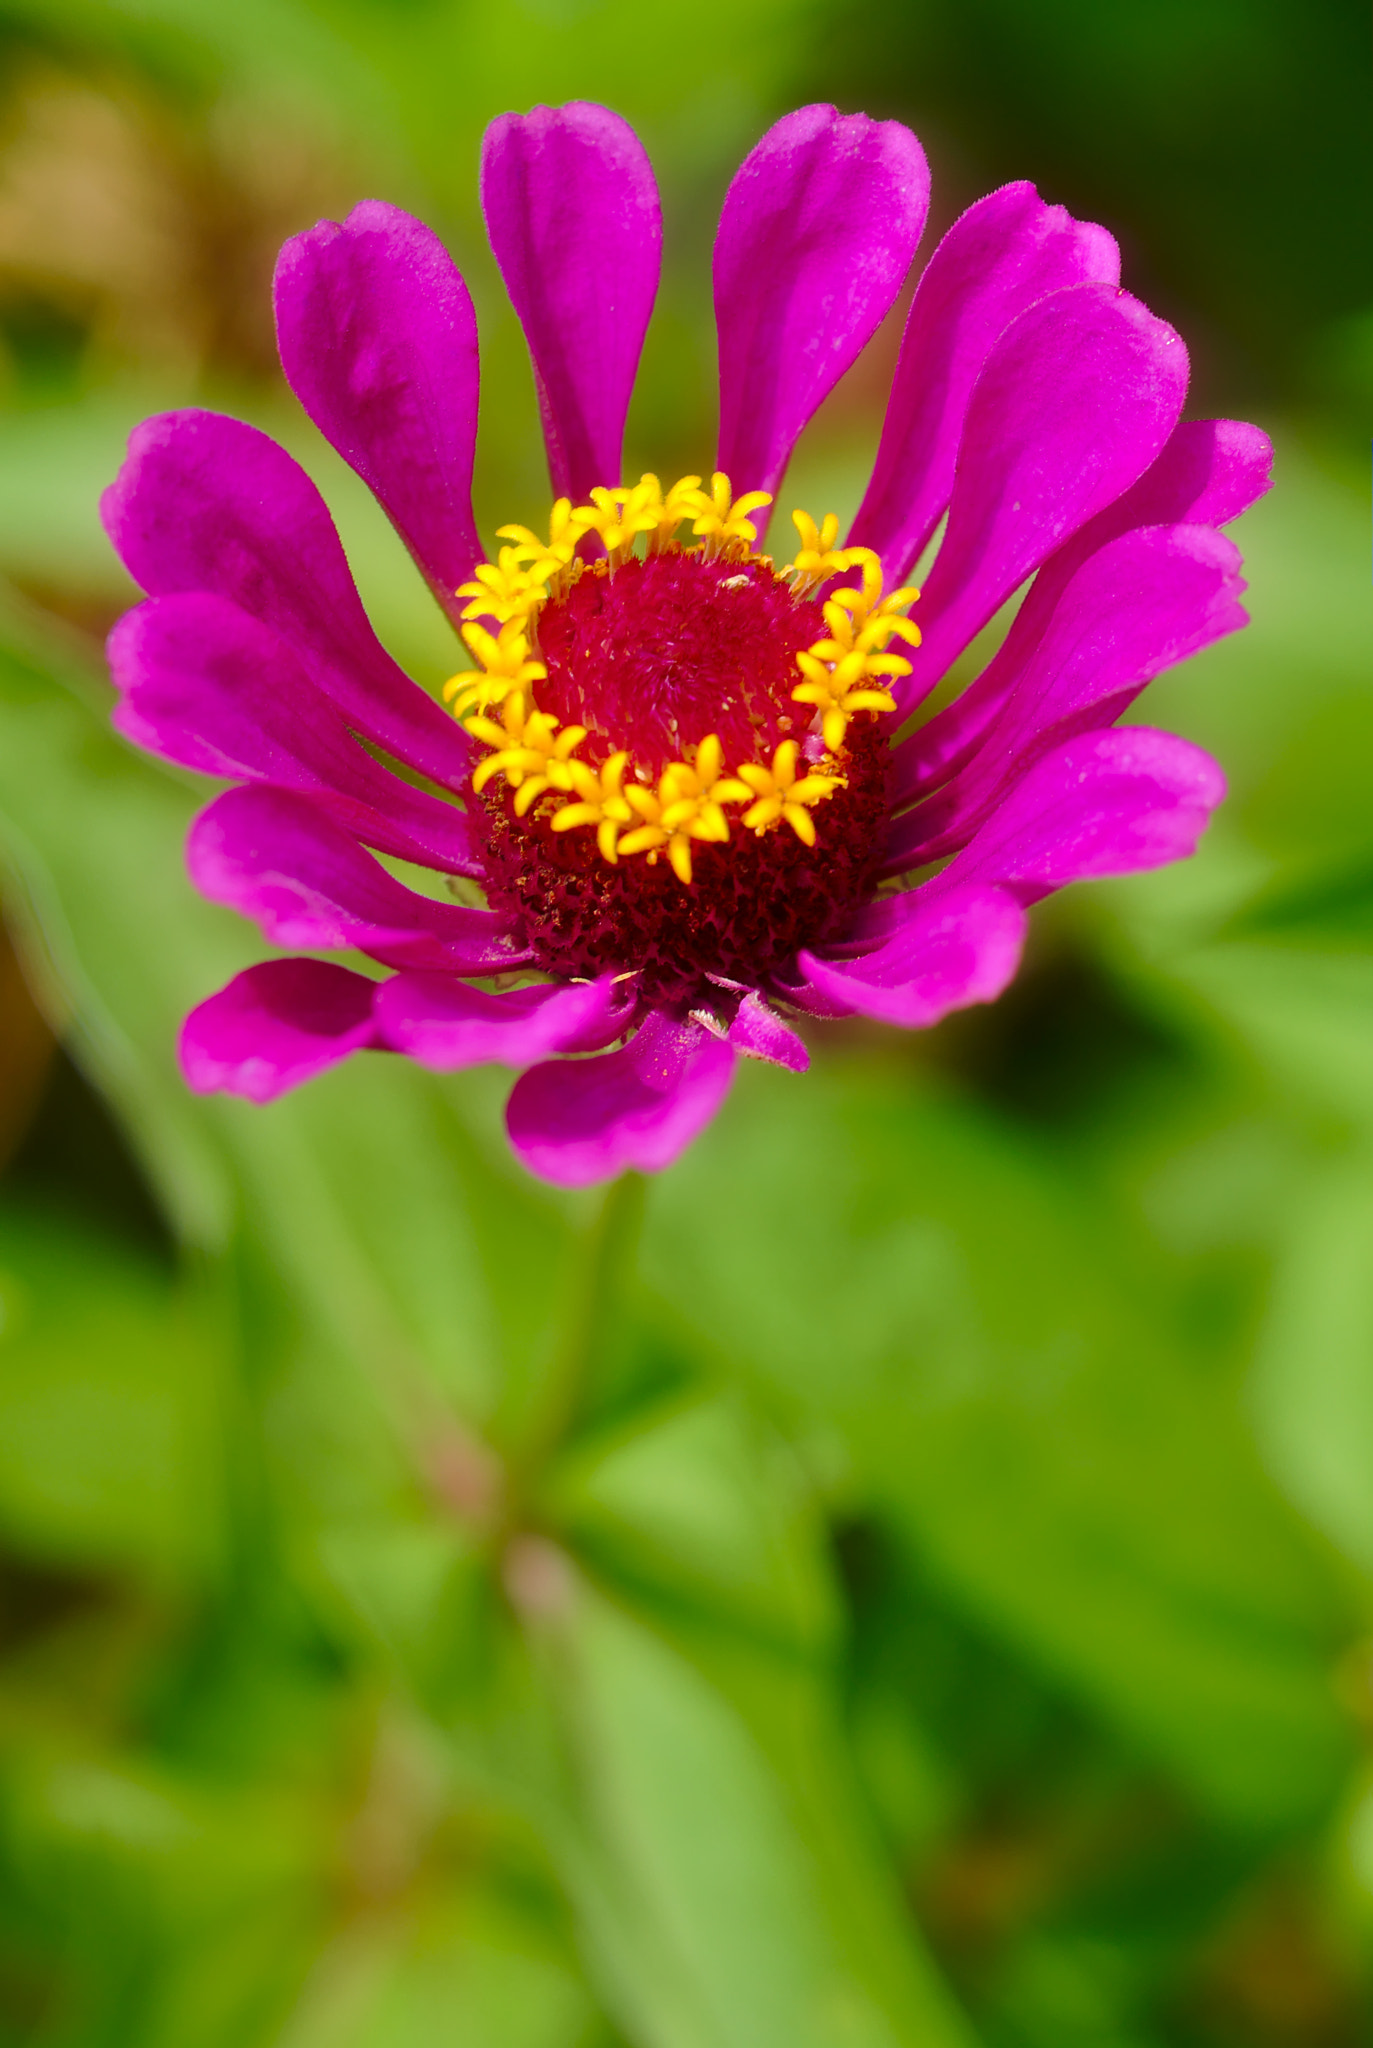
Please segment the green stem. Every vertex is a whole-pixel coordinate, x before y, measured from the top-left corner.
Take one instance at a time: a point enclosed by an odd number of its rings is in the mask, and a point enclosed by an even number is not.
[[[613,1302],[620,1276],[636,1241],[642,1217],[646,1185],[641,1174],[626,1171],[607,1188],[585,1235],[562,1337],[545,1380],[528,1435],[512,1463],[509,1482],[512,1499],[524,1500],[554,1451],[564,1439],[582,1411],[596,1359],[613,1311]]]

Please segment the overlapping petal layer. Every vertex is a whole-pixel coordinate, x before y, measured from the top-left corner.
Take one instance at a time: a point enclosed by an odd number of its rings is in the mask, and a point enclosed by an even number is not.
[[[316,687],[289,645],[238,607],[215,595],[197,592],[149,600],[122,617],[109,638],[108,659],[122,698],[112,714],[115,725],[130,739],[165,758],[210,775],[308,792],[329,815],[367,844],[406,860],[461,874],[476,875],[483,871],[468,818],[450,803],[414,787],[377,763],[353,738],[335,702]]]
[[[591,983],[547,983],[489,995],[446,974],[401,972],[383,984],[378,992],[375,1015],[388,1045],[441,1072],[492,1060],[521,1068],[554,1053],[594,1051],[622,1035],[634,1018],[637,998],[608,974]]]
[[[130,574],[152,596],[201,591],[227,598],[287,641],[316,685],[335,701],[357,731],[441,783],[461,784],[471,755],[463,729],[408,678],[381,646],[365,614],[329,512],[314,484],[285,451],[260,431],[220,414],[189,410],[152,417],[133,432],[127,462],[100,502],[107,533]]]
[[[966,211],[944,237],[923,272],[906,323],[872,477],[848,539],[880,553],[891,584],[902,583],[928,543],[948,505],[971,392],[994,345],[1011,321],[1046,294],[1083,281],[1116,285],[1120,270],[1119,247],[1103,228],[1074,220],[1063,208],[1045,205],[1029,183],[1016,183],[989,194]]]
[[[913,672],[892,691],[903,716],[923,700],[964,647],[1045,558],[1138,479],[1155,458],[1177,422],[1188,384],[1187,354],[1177,334],[1129,295],[1106,284],[1082,284],[1054,292],[1019,315],[993,345],[973,391],[962,436],[944,540],[922,593],[922,644],[912,657]]]
[[[970,735],[968,764],[940,792],[897,819],[885,863],[892,873],[942,857],[964,842],[1025,768],[1051,745],[1075,731],[1113,724],[1152,677],[1245,623],[1239,551],[1207,526],[1142,528],[1126,533],[1088,557],[1072,578],[1019,674],[996,676],[994,693],[986,690],[985,675],[965,693],[965,700],[983,701],[983,724]]]
[[[1237,421],[1180,422],[1157,458],[1135,485],[1091,520],[1044,563],[1019,608],[1002,645],[979,681],[893,750],[893,802],[898,808],[945,778],[965,761],[984,729],[989,712],[1003,702],[1045,631],[1071,578],[1091,555],[1121,534],[1141,526],[1183,524],[1219,527],[1239,516],[1269,488],[1272,444],[1260,430]]]
[[[692,1020],[680,1021],[655,1013],[623,1048],[583,1060],[534,1066],[514,1085],[506,1120],[515,1152],[533,1172],[562,1186],[581,1186],[611,1177],[629,1168],[654,1172],[669,1164],[716,1113],[729,1089],[737,1056],[729,1042]]]
[[[248,969],[190,1013],[182,1029],[179,1048],[182,1068],[191,1087],[201,1093],[227,1091],[262,1104],[318,1075],[355,1052],[380,1044],[372,1013],[376,983],[334,964],[304,958],[269,961]]]
[[[798,960],[811,988],[852,1012],[908,1029],[928,1027],[956,1009],[997,999],[1017,971],[1024,938],[1025,912],[1015,897],[999,887],[971,884],[934,893],[914,892],[901,898],[883,942],[842,961],[830,961],[804,950]]]
[[[295,793],[264,787],[244,787],[219,796],[195,821],[188,843],[188,866],[200,892],[256,920],[267,938],[282,946],[358,950],[387,965],[443,970],[456,975],[500,974],[530,958],[496,914],[438,901],[406,888],[318,807]]]

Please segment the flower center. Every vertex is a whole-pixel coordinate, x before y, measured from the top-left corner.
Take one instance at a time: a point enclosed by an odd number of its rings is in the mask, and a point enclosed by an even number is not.
[[[917,592],[882,593],[881,566],[869,550],[836,550],[837,521],[792,514],[803,545],[782,571],[752,547],[758,535],[748,513],[770,500],[761,492],[733,501],[727,479],[717,474],[708,493],[691,477],[662,492],[656,478],[593,493],[590,506],[555,505],[547,543],[518,526],[500,529],[509,544],[458,593],[468,599],[463,636],[478,666],[451,679],[444,692],[487,753],[475,764],[470,798],[487,812],[487,897],[520,922],[542,968],[566,977],[637,971],[649,1000],[687,1005],[707,998],[710,982],[756,981],[801,946],[836,937],[869,887],[885,817],[886,744],[875,715],[894,708],[886,682],[910,666],[887,642],[920,637],[902,610]],[[857,567],[862,583],[813,602],[821,587]],[[696,544],[676,539],[689,520]]]
[[[598,762],[621,747],[656,780],[675,761],[686,758],[714,733],[731,763],[768,758],[785,739],[803,734],[810,714],[790,699],[798,677],[794,657],[815,638],[814,607],[799,605],[768,565],[673,550],[628,560],[613,574],[582,574],[561,600],[544,606],[539,618],[539,655],[548,672],[537,688],[538,703],[566,723],[588,728],[580,757]]]

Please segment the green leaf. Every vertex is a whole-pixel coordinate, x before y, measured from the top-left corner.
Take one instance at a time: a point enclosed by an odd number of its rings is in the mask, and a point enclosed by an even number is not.
[[[146,1259],[60,1218],[0,1206],[0,1525],[11,1544],[30,1556],[102,1573],[132,1569],[162,1585],[201,1581],[221,1561],[224,1491],[220,1460],[222,1348],[194,1300]]]
[[[565,1538],[626,1587],[668,1604],[685,1604],[716,1628],[741,1628],[809,1655],[832,1646],[839,1628],[835,1592],[818,1556],[818,1530],[795,1458],[783,1441],[751,1416],[737,1396],[686,1399],[656,1413],[636,1414],[611,1435],[578,1444],[562,1462],[544,1502]]]
[[[280,2039],[280,2048],[433,2048],[452,2039],[467,2048],[590,2048],[591,2040],[603,2040],[587,1990],[555,1930],[537,1924],[518,1899],[504,1898],[493,1885],[477,1883],[454,1892],[423,1893],[407,1912],[345,1927],[319,1958],[297,2011]]]
[[[968,2048],[969,2032],[927,1965],[858,1818],[843,1776],[839,1730],[818,1675],[778,1659],[748,1681],[753,1711],[742,1711],[737,1690],[684,1651],[666,1632],[581,1584],[569,1611],[549,1626],[549,1669],[567,1725],[579,1784],[574,1819],[561,1844],[561,1864],[604,1995],[633,2039],[654,2048]]]
[[[1174,963],[1174,972],[1242,1039],[1285,1107],[1366,1127],[1373,1118],[1373,1067],[1367,1054],[1373,1029],[1373,957],[1366,953],[1252,941],[1215,944],[1184,955]]]
[[[35,1746],[9,1753],[1,1779],[0,1837],[9,1893],[65,1961],[52,2038],[64,2048],[128,2038],[165,2048],[195,2040],[203,2048],[240,2048],[277,2022],[306,1969],[322,1923],[329,1842],[321,1811],[270,1790],[215,1790],[141,1761],[65,1754]]]
[[[1326,1672],[1341,1623],[1338,1594],[1260,1467],[1236,1393],[1195,1357],[1148,1268],[1133,1275],[1103,1217],[1090,1211],[1059,1169],[967,1108],[873,1063],[807,1077],[804,1105],[787,1079],[754,1073],[681,1170],[656,1188],[645,1231],[645,1270],[697,1340],[738,1365],[847,1469],[845,1502],[883,1513],[973,1611],[1070,1685],[1221,1814],[1261,1826],[1295,1822],[1329,1798],[1346,1751]],[[769,1160],[768,1199],[758,1199],[757,1160]]]
[[[1367,1156],[1359,1154],[1333,1162],[1305,1189],[1276,1275],[1271,1309],[1259,1342],[1253,1398],[1269,1463],[1312,1520],[1366,1573],[1373,1573],[1373,1209],[1373,1189]]]

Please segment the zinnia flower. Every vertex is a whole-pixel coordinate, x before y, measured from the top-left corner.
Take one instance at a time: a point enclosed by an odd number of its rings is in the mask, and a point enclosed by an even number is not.
[[[1266,489],[1269,444],[1252,426],[1180,421],[1189,367],[1178,335],[1119,287],[1116,243],[1019,182],[989,194],[957,220],[928,261],[910,307],[871,481],[851,533],[797,511],[796,541],[763,553],[769,506],[802,429],[894,304],[925,223],[929,179],[919,142],[904,126],[807,106],[765,134],[730,186],[714,250],[721,426],[713,476],[623,482],[620,450],[630,391],[656,290],[661,236],[657,191],[642,145],[614,113],[576,104],[497,120],[485,139],[481,188],[491,242],[533,356],[555,501],[546,533],[504,526],[487,560],[470,509],[479,376],[475,319],[463,280],[433,233],[396,208],[372,201],[287,243],[275,279],[281,360],[304,409],[380,500],[469,651],[442,703],[402,674],[370,629],[324,501],[296,463],[258,430],[203,410],[145,422],[102,509],[114,545],[148,596],[111,635],[119,728],[146,748],[234,784],[197,818],[188,849],[194,883],[303,955],[253,966],[192,1012],[180,1044],[189,1084],[265,1101],[363,1048],[391,1050],[441,1072],[492,1059],[523,1070],[508,1103],[509,1136],[527,1167],[564,1185],[667,1164],[718,1109],[740,1054],[806,1068],[796,1020],[858,1015],[913,1029],[1001,993],[1018,967],[1029,905],[1070,881],[1152,867],[1190,853],[1224,786],[1215,763],[1182,738],[1115,722],[1151,676],[1244,622],[1237,550],[1216,532]],[[961,695],[917,719],[961,651],[1031,577],[1003,645]],[[381,979],[311,955],[338,949],[392,970]],[[948,517],[920,599],[906,580]],[[427,894],[384,863],[433,871]]]

